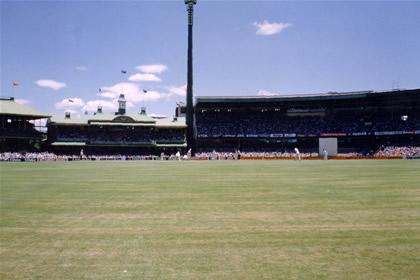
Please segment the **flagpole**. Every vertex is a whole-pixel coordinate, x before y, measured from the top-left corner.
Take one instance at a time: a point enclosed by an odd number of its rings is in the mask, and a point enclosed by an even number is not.
[[[148,91],[144,89],[143,88],[142,101],[142,107],[145,107],[145,95],[146,95]]]
[[[13,81],[12,82],[12,96],[15,100],[16,98],[16,91],[15,87],[16,89],[19,85],[19,82],[15,80]]]
[[[121,74],[125,75],[126,73],[127,75],[127,70],[122,69],[121,72]],[[121,90],[121,94],[124,94],[124,87],[122,84]]]

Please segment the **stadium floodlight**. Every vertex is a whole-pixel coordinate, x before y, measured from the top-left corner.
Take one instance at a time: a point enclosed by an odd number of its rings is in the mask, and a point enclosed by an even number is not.
[[[188,7],[188,9],[190,5],[195,5],[197,2],[197,0],[184,0],[184,3],[189,6]]]
[[[192,52],[193,44],[193,14],[194,6],[197,2],[197,0],[184,0],[185,4],[187,5],[188,19],[188,39],[187,62],[187,94],[186,99],[187,107],[186,113],[187,135],[187,149],[191,151],[191,155],[194,156],[195,154],[195,132],[193,100],[193,50]]]
[[[408,116],[407,115],[403,115],[402,117],[401,115],[401,120],[403,121],[407,121],[408,120]]]

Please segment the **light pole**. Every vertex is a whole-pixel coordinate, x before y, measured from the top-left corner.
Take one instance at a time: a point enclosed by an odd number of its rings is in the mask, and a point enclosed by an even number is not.
[[[194,6],[197,2],[197,0],[183,0],[187,6],[188,18],[188,44],[187,67],[187,102],[186,122],[187,126],[187,150],[191,150],[191,155],[194,156],[195,154],[195,123],[194,119],[193,96],[193,42],[193,14]]]

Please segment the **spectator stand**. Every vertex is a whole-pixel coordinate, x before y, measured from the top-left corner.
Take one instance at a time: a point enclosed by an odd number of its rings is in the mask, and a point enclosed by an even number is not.
[[[284,96],[202,97],[196,98],[197,142],[199,151],[230,149],[263,149],[283,152],[297,146],[301,149],[317,153],[319,138],[329,137],[338,138],[338,153],[361,153],[365,155],[372,155],[381,145],[410,146],[420,145],[420,89],[376,92],[372,91],[314,94],[306,94]]]
[[[60,154],[78,154],[82,148],[86,154],[133,154],[158,155],[163,151],[167,153],[185,149],[186,145],[185,134],[186,125],[185,118],[181,117],[167,118],[169,117],[152,117],[147,115],[144,109],[137,113],[126,113],[125,109],[120,108],[117,113],[106,113],[99,107],[97,111],[92,115],[78,115],[67,113],[63,115],[57,115],[52,117],[48,124],[48,138],[50,145],[50,151]]]
[[[35,126],[35,121],[40,120],[44,120],[50,116],[46,114],[41,113],[26,105],[18,103],[13,97],[9,98],[0,98],[0,151],[5,152],[34,151],[39,149],[43,141],[46,137],[46,135],[40,127]]]

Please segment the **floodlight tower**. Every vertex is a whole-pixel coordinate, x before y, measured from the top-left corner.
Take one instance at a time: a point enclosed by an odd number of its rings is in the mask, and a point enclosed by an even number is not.
[[[195,123],[194,119],[193,96],[193,50],[192,52],[193,44],[193,14],[194,6],[197,2],[197,0],[183,0],[187,6],[188,18],[188,50],[187,75],[187,94],[186,98],[187,108],[186,114],[187,134],[187,149],[192,151],[191,155],[194,156],[195,154]]]

